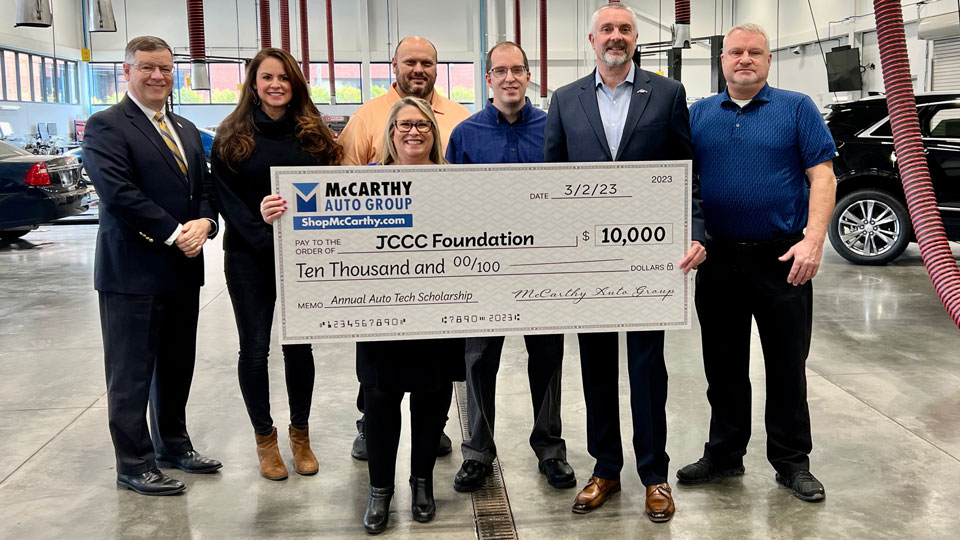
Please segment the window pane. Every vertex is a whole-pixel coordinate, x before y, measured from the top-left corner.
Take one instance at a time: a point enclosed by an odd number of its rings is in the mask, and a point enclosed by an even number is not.
[[[112,104],[117,102],[117,82],[114,70],[116,65],[112,63],[98,64],[91,63],[89,67],[90,69],[90,97],[92,105]]]
[[[20,91],[21,101],[31,101],[30,64],[30,59],[28,54],[18,53],[19,74],[20,84]]]
[[[11,51],[4,51],[4,64],[5,72],[3,76],[7,100],[14,101],[19,99],[16,72],[17,65],[16,54]]]
[[[211,98],[213,103],[219,103],[234,104],[238,102],[239,92],[238,88],[241,81],[241,64],[225,63],[214,63],[209,65],[211,88]]]
[[[42,65],[42,57],[31,55],[32,77],[33,101],[42,102],[44,99],[44,89],[42,83],[43,66]]]
[[[117,97],[118,101],[122,100],[127,91],[128,85],[124,72],[123,63],[116,63],[115,66],[117,82]]]
[[[174,102],[181,105],[192,104],[205,104],[210,103],[210,90],[193,90],[187,83],[190,77],[191,71],[190,63],[178,63],[176,65],[173,94]]]
[[[448,82],[449,81],[448,64],[444,63],[437,63],[437,78],[435,84],[435,90],[441,95],[445,97],[449,97]]]
[[[61,103],[66,103],[67,102],[65,79],[67,77],[66,68],[66,62],[62,60],[56,60],[56,73],[55,86],[57,90],[57,101]]]
[[[360,64],[352,63],[335,63],[335,81],[338,104],[361,103],[361,89]],[[314,101],[318,103],[330,103],[329,88],[329,71],[327,62],[320,64],[311,64],[310,75],[310,81],[311,91]]]
[[[41,83],[44,94],[44,101],[49,102],[56,102],[55,88],[54,65],[53,59],[44,57],[42,60],[43,69],[41,73]]]
[[[370,66],[371,88],[371,98],[379,97],[387,92],[393,79],[392,66],[388,63],[372,63]]]
[[[66,96],[64,102],[67,103],[75,104],[79,103],[78,82],[78,77],[77,62],[67,62],[65,72],[62,76]]]
[[[449,68],[451,99],[461,103],[474,103],[474,65],[471,63],[459,63],[455,64],[450,64]]]

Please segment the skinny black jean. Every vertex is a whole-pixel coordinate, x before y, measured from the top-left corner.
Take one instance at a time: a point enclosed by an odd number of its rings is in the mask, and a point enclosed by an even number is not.
[[[273,258],[239,250],[225,251],[224,268],[228,291],[232,302],[239,335],[239,351],[238,372],[241,391],[250,419],[256,433],[263,436],[271,434],[274,424],[270,412],[268,365],[271,332],[276,296],[275,272]],[[298,429],[307,429],[314,385],[315,369],[311,345],[307,344],[282,345],[291,425]]]

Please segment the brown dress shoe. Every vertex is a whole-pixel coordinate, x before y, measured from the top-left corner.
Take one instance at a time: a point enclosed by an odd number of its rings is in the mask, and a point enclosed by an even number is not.
[[[668,483],[663,483],[646,487],[646,497],[645,512],[648,518],[654,522],[664,522],[668,521],[672,518],[675,511],[675,506],[672,496],[671,488]]]
[[[271,434],[266,436],[256,435],[257,451],[260,467],[261,475],[265,478],[272,480],[281,480],[286,479],[288,475],[287,470],[280,455],[277,440],[277,431],[275,427]]]
[[[317,473],[319,469],[318,462],[310,446],[309,435],[309,427],[301,430],[289,425],[289,439],[291,448],[294,458],[294,467],[296,472],[301,475],[313,475]]]
[[[608,497],[620,491],[621,488],[619,480],[609,480],[591,476],[586,486],[577,494],[572,510],[574,513],[583,514],[588,513],[603,505]]]

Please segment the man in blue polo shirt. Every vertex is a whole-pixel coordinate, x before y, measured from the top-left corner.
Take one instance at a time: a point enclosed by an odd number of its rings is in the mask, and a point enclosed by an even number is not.
[[[751,317],[756,320],[765,362],[767,458],[776,470],[776,479],[804,501],[822,501],[826,495],[822,484],[810,473],[808,456],[812,446],[805,373],[812,328],[812,278],[817,274],[829,219],[834,205],[836,184],[831,161],[836,155],[835,144],[816,106],[806,95],[773,88],[766,84],[771,58],[768,37],[760,26],[745,23],[730,30],[725,37],[722,64],[727,83],[726,92],[697,102],[690,109],[691,132],[699,167],[708,256],[696,276],[696,303],[701,329],[704,364],[712,413],[709,436],[702,459],[677,471],[680,484],[697,484],[744,473],[743,461],[751,429],[751,387],[749,377]]]
[[[494,96],[486,107],[458,125],[450,135],[445,158],[452,163],[511,163],[542,162],[546,113],[533,107],[525,95],[530,79],[528,58],[519,46],[512,42],[503,42],[494,46],[486,55],[486,81]],[[546,476],[548,483],[555,488],[570,488],[576,485],[575,473],[566,460],[565,443],[561,436],[560,404],[563,339],[562,335],[525,335],[528,358],[528,373],[534,411],[534,423],[529,441],[539,461],[539,468]],[[462,444],[463,465],[454,478],[454,490],[465,492],[479,490],[485,477],[492,473],[492,463],[497,454],[494,442],[495,398],[496,380],[504,337],[468,338],[466,346],[466,379],[470,436]]]

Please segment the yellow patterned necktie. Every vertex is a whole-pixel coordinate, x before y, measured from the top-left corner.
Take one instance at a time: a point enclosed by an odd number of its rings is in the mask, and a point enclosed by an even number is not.
[[[178,165],[185,176],[187,173],[187,167],[183,157],[169,129],[163,120],[164,116],[161,112],[157,112],[154,117],[155,121],[158,123],[162,137],[164,141],[173,154]]]

